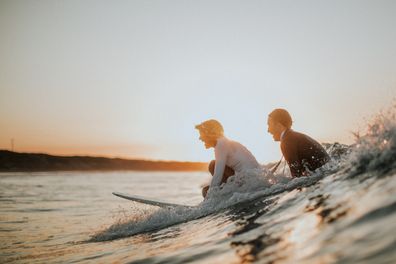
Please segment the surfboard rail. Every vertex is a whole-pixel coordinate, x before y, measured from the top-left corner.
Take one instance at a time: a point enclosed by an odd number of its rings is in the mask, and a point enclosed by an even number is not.
[[[180,207],[193,208],[197,206],[193,206],[178,204],[160,201],[159,200],[146,197],[139,196],[135,195],[131,195],[118,192],[112,192],[112,194],[118,197],[132,201],[144,204],[156,206],[163,208],[169,208]]]

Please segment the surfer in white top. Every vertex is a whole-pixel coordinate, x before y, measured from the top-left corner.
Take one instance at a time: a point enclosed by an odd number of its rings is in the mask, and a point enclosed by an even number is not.
[[[195,126],[195,128],[199,130],[200,135],[199,139],[205,143],[205,147],[208,149],[213,147],[215,152],[215,160],[211,161],[209,165],[209,170],[213,177],[210,185],[203,188],[202,193],[203,197],[206,197],[209,188],[216,186],[220,186],[221,184],[226,183],[228,178],[236,173],[238,173],[248,169],[257,169],[261,167],[250,151],[240,143],[231,140],[225,137],[223,127],[217,120],[212,119]]]

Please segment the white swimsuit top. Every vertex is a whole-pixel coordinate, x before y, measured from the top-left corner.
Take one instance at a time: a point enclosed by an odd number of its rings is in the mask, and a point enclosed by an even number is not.
[[[215,148],[215,168],[213,178],[210,187],[219,186],[221,183],[225,168],[226,165],[230,167],[237,173],[241,172],[248,169],[254,169],[261,168],[259,164],[255,158],[249,150],[241,144],[237,142],[230,140],[225,137],[220,137],[217,141]]]

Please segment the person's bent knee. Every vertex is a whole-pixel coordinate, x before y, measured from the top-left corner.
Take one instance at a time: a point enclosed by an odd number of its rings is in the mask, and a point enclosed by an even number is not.
[[[206,186],[202,188],[202,196],[205,198],[207,195],[207,191],[208,193],[209,186]]]
[[[208,169],[212,176],[214,175],[215,167],[215,160],[212,160],[209,164]]]

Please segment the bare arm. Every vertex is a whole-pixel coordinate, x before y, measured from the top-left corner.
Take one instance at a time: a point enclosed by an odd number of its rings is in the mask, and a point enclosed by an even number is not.
[[[226,164],[227,152],[227,146],[222,141],[218,141],[215,148],[215,159],[216,161],[215,166],[214,173],[210,186],[210,188],[216,186],[220,186],[222,181],[223,176]]]

